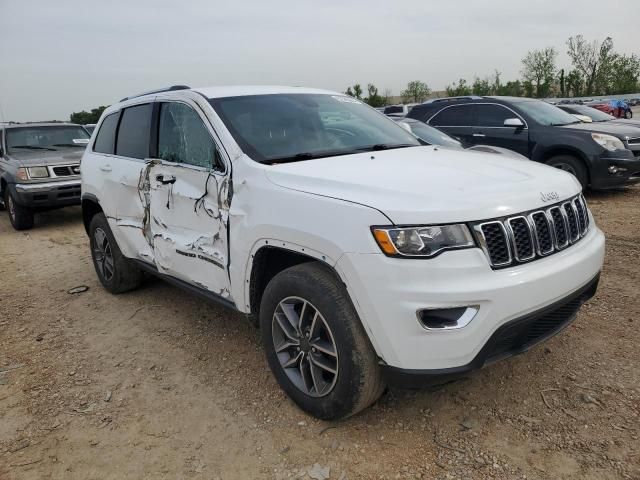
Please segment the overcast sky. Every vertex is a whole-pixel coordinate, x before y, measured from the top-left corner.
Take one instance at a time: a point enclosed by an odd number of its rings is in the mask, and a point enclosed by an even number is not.
[[[237,1],[199,0],[0,0],[0,103],[5,121],[67,119],[71,112],[113,103],[125,95],[177,83],[199,86],[234,84],[277,84],[310,86],[344,91],[349,84],[374,82],[381,92],[388,87],[396,96],[409,80],[421,79],[437,91],[461,77],[488,76],[497,68],[506,80],[519,76],[521,58],[530,50],[553,45],[560,52],[559,63],[568,67],[565,43],[569,36],[581,33],[590,40],[613,36],[616,51],[640,54],[640,0],[538,0],[526,3],[514,0],[348,0],[241,0]]]

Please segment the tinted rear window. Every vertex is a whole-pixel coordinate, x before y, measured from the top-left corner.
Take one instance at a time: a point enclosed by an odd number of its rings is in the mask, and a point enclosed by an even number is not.
[[[149,157],[149,145],[151,121],[152,104],[146,104],[127,108],[123,112],[117,138],[116,155],[142,159]]]
[[[387,106],[389,107],[385,107],[384,112],[385,114],[402,113],[404,111],[402,106]]]
[[[114,152],[115,135],[116,131],[119,114],[119,112],[108,115],[103,121],[99,131],[98,131],[94,145],[94,151],[98,153],[113,154]]]
[[[462,105],[460,106],[454,106],[448,107],[436,114],[429,122],[430,125],[439,126],[473,126],[473,105]]]

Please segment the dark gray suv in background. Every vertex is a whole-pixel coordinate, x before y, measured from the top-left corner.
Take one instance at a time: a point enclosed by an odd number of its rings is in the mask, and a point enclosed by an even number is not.
[[[574,175],[584,187],[590,186],[594,189],[616,188],[640,182],[640,129],[629,125],[611,125],[581,122],[572,115],[543,101],[525,98],[468,96],[436,99],[417,105],[408,113],[407,117],[418,119],[459,139],[465,147],[481,144],[500,147],[515,151],[532,160],[565,170]]]
[[[16,230],[30,229],[33,225],[35,212],[80,204],[80,160],[90,137],[87,131],[79,125],[62,123],[21,123],[19,124],[0,124],[0,201],[7,211],[12,225]]]

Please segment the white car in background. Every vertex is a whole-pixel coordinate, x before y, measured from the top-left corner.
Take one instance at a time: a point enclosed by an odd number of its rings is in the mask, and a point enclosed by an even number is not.
[[[418,385],[446,381],[525,350],[563,329],[573,320],[582,303],[595,294],[604,253],[604,236],[594,223],[574,176],[547,166],[501,156],[426,146],[403,128],[356,99],[334,92],[305,88],[236,86],[204,88],[175,87],[127,98],[105,110],[82,160],[82,206],[97,278],[110,293],[121,293],[139,286],[144,271],[245,314],[258,321],[269,366],[283,390],[304,410],[322,419],[340,419],[364,409],[378,398],[387,384]]]

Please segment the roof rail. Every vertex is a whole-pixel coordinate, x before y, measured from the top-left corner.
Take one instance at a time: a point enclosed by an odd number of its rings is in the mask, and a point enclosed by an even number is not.
[[[429,99],[424,102],[422,102],[426,104],[431,103],[444,102],[460,100],[479,100],[483,98],[483,97],[475,95],[468,95],[466,96],[461,96],[445,97]]]
[[[182,90],[186,90],[192,88],[185,85],[175,85],[168,87],[149,91],[130,96],[122,98],[120,102],[146,95],[159,93],[171,91]]]

